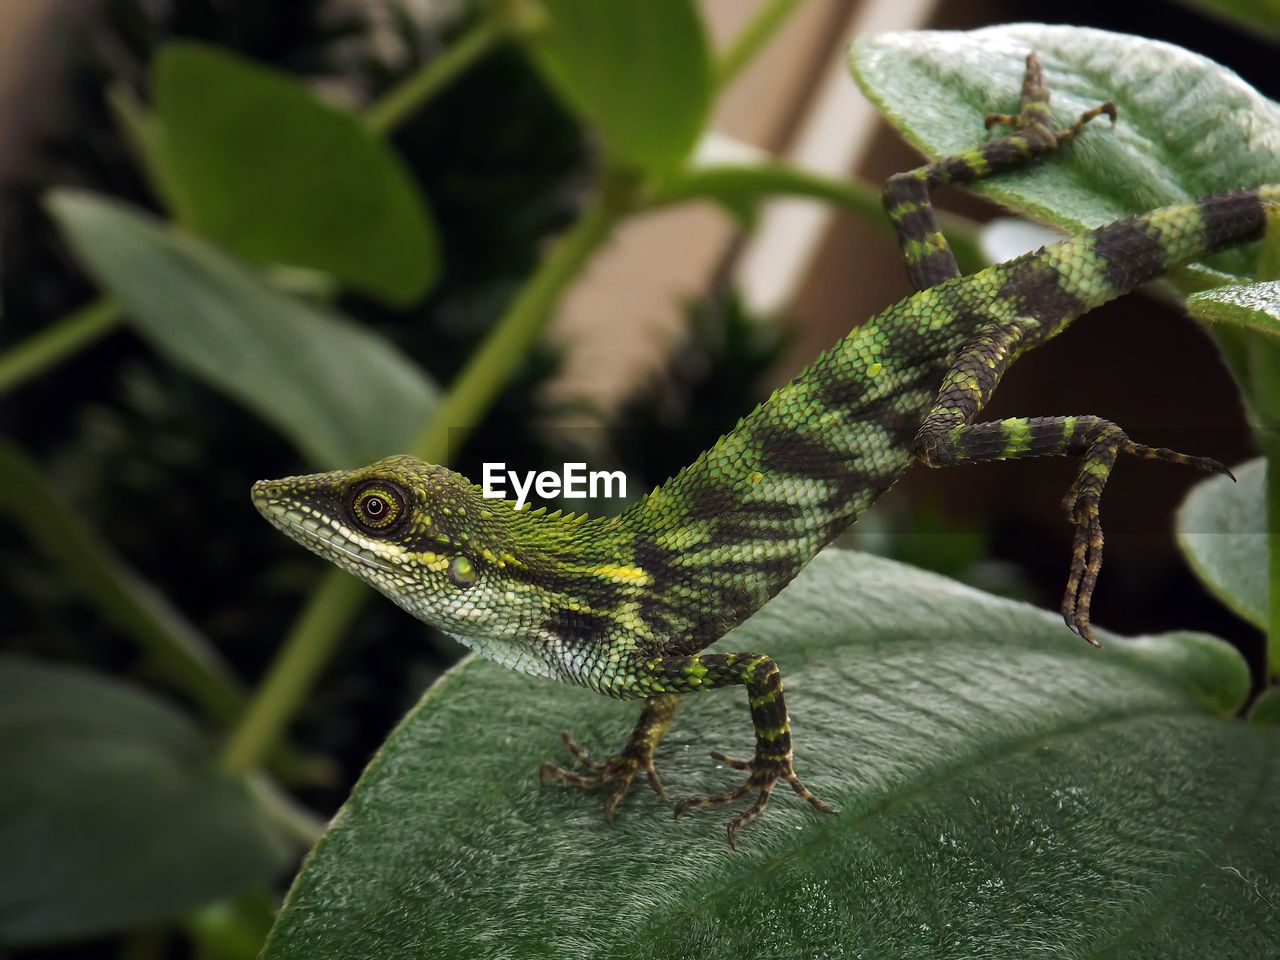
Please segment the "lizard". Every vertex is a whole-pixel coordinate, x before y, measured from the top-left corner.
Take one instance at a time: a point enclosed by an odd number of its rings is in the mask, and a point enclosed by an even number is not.
[[[1042,68],[1034,52],[1027,56],[1018,114],[987,116],[987,130],[1003,124],[1009,130],[977,146],[889,178],[882,193],[915,292],[859,326],[760,404],[686,468],[616,516],[588,518],[483,498],[482,488],[443,466],[397,455],[364,467],[255,483],[252,500],[268,521],[306,547],[367,582],[414,616],[435,625],[483,656],[527,674],[578,684],[617,698],[643,700],[639,720],[618,754],[596,761],[565,732],[564,742],[585,773],[544,762],[539,778],[585,788],[609,788],[603,811],[609,821],[640,772],[665,800],[653,757],[682,696],[731,685],[745,685],[756,741],[752,760],[712,757],[747,774],[740,786],[720,794],[686,797],[673,812],[754,799],[727,824],[729,845],[763,810],[781,781],[820,812],[836,812],[806,788],[794,770],[790,726],[778,664],[765,652],[702,652],[772,598],[917,461],[933,467],[969,461],[1046,456],[1077,456],[1080,466],[1064,500],[1074,537],[1061,613],[1071,630],[1095,646],[1089,607],[1102,560],[1101,494],[1120,453],[1230,474],[1219,461],[1135,443],[1117,424],[1092,415],[1023,417],[975,422],[1005,370],[1019,355],[1060,333],[1073,319],[1168,270],[1264,235],[1267,209],[1280,206],[1280,184],[1227,191],[1107,224],[964,277],[938,226],[929,191],[947,184],[969,182],[1029,163],[1071,141],[1097,116],[1118,116],[1111,100],[1086,111],[1069,128],[1055,129]]]

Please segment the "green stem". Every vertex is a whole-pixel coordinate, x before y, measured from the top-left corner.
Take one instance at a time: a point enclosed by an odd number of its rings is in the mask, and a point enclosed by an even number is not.
[[[723,90],[755,56],[799,5],[799,0],[768,0],[759,9],[745,28],[738,33],[715,64],[713,82],[716,90]]]
[[[647,201],[644,209],[657,209],[695,199],[748,199],[754,202],[780,196],[813,198],[847,210],[890,235],[895,235],[893,226],[883,209],[880,191],[862,179],[840,180],[783,163],[768,161],[752,165],[711,165],[682,174],[660,185]],[[974,220],[945,211],[938,211],[938,220],[963,273],[974,272],[988,265],[979,241],[980,227]]]
[[[496,325],[451,384],[441,404],[410,447],[413,454],[431,462],[444,462],[450,458],[450,435],[459,440],[472,430],[506,383],[510,375],[542,333],[561,294],[606,237],[620,216],[633,206],[632,196],[621,180],[608,184],[545,258],[537,272],[527,281]]]
[[[1265,482],[1265,516],[1269,562],[1268,577],[1267,642],[1264,655],[1263,674],[1269,684],[1280,683],[1280,447],[1267,451]]]
[[[336,569],[331,568],[288,633],[265,678],[258,686],[226,744],[222,756],[222,765],[229,771],[240,773],[258,768],[279,739],[284,729],[307,694],[319,672],[328,661],[341,632],[363,598],[365,591],[362,583]]]
[[[365,121],[371,131],[385,135],[404,121],[473,63],[494,47],[502,38],[505,32],[499,23],[490,18],[481,18],[439,54],[387,92],[366,110]]]
[[[623,181],[606,177],[606,188],[562,237],[527,282],[454,382],[412,448],[417,455],[436,463],[447,461],[450,438],[456,441],[472,429],[506,383],[508,376],[541,334],[563,292],[607,236],[615,222],[634,206],[633,193],[617,187]],[[224,751],[221,764],[230,771],[245,772],[260,766],[307,695],[369,590],[361,582],[332,566],[325,574],[285,638],[281,648]]]
[[[0,355],[0,394],[12,389],[56,364],[69,355],[98,340],[117,325],[121,316],[121,309],[112,299],[102,296],[74,311]]]

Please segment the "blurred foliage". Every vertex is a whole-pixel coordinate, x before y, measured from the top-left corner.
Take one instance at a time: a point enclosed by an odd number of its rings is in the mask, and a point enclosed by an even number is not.
[[[263,623],[263,611],[287,612],[281,593],[297,595],[317,565],[294,551],[244,507],[248,485],[262,475],[298,472],[274,435],[259,419],[218,399],[208,387],[172,369],[132,335],[118,335],[9,395],[0,407],[0,430],[51,462],[54,478],[98,529],[207,631],[244,677],[260,672],[267,654],[259,639],[283,632],[284,623]],[[6,344],[43,327],[92,295],[82,271],[71,262],[38,202],[46,185],[81,185],[148,206],[155,203],[104,101],[111,82],[127,81],[141,97],[149,59],[166,40],[179,37],[212,42],[371,98],[431,57],[461,25],[440,28],[399,20],[400,63],[371,57],[366,25],[355,19],[335,19],[324,3],[186,2],[169,5],[113,0],[82,30],[54,116],[61,118],[21,180],[6,185],[5,260],[0,280]],[[348,294],[337,305],[395,342],[444,382],[450,378],[535,263],[542,240],[572,217],[588,163],[578,128],[542,90],[517,52],[500,49],[402,126],[394,144],[413,175],[431,197],[450,267],[429,299],[399,310]],[[57,578],[32,565],[21,540],[6,526],[0,528],[0,605],[6,609],[6,645],[107,666],[124,666],[132,652]],[[536,352],[476,436],[477,446],[544,454],[530,418],[541,386],[556,368],[552,351]],[[405,639],[383,675],[375,667],[361,684],[368,702],[337,714],[360,726],[369,714],[358,707],[386,703],[387,689],[403,689],[406,703],[423,678],[406,683],[400,662],[409,648],[430,662],[419,631],[405,631],[396,611],[371,611],[369,636]],[[331,735],[323,745],[363,756],[398,712],[395,706],[368,718],[366,739],[356,730]],[[238,573],[244,555],[281,558],[271,579],[261,583]],[[514,123],[474,123],[476,101],[496,101]],[[220,516],[193,550],[191,519],[203,505]]]

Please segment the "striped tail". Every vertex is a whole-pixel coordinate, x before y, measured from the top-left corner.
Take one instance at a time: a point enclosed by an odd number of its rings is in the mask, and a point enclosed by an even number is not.
[[[1036,259],[1049,264],[1068,281],[1082,308],[1072,313],[1076,315],[1094,308],[1157,277],[1171,269],[1205,258],[1216,252],[1261,238],[1266,230],[1266,208],[1280,206],[1280,185],[1272,184],[1249,189],[1234,189],[1203,197],[1188,203],[1176,204],[1111,223],[1047,247]]]

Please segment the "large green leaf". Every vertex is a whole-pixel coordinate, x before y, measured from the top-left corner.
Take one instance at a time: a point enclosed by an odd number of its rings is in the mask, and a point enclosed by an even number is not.
[[[387,342],[340,315],[275,291],[242,265],[196,237],[167,230],[151,217],[115,201],[81,191],[57,190],[46,202],[77,254],[101,284],[117,297],[135,328],[165,355],[231,395],[286,434],[318,467],[353,466],[406,448],[435,405],[438,391],[422,371]]]
[[[1234,469],[1237,483],[1224,476],[1211,477],[1196,484],[1178,511],[1176,521],[1178,543],[1189,564],[1206,586],[1238,615],[1266,630],[1268,603],[1268,560],[1264,482],[1266,462],[1260,457]]]
[[[467,660],[431,689],[384,745],[295,882],[263,956],[268,960],[311,957],[684,957],[1263,956],[1274,949],[1280,826],[1273,804],[1280,729],[1231,720],[1249,686],[1239,655],[1217,640],[1190,634],[1105,642],[1101,652],[1085,647],[1056,617],[884,559],[828,550],[798,580],[720,646],[774,653],[785,675],[800,776],[841,813],[825,818],[782,788],[732,852],[725,839],[726,809],[694,810],[679,822],[648,789],[636,788],[611,827],[601,818],[600,797],[536,782],[539,761],[569,761],[555,734],[568,728],[595,753],[619,746],[634,719],[635,706],[511,673],[485,661]],[[743,693],[729,689],[686,698],[658,755],[659,770],[673,795],[723,790],[743,776],[708,759],[710,747],[749,757],[752,739]]]
[[[183,222],[250,260],[316,268],[330,273],[358,289],[398,304],[422,297],[439,273],[435,231],[424,200],[407,170],[390,148],[357,117],[318,98],[297,80],[219,49],[186,42],[167,43],[156,59],[154,80],[157,114],[163,137],[165,183]]]
[[[560,97],[598,131],[611,157],[644,169],[670,170],[689,154],[702,130],[710,102],[712,85],[709,52],[703,25],[691,0],[646,0],[642,3],[602,3],[597,0],[542,0],[549,16],[527,44],[534,61]]]
[[[1056,118],[1065,126],[1084,110],[1110,98],[1117,104],[1120,119],[1113,130],[1095,120],[1077,140],[1045,162],[979,182],[973,188],[1053,223],[1076,230],[1225,188],[1280,182],[1280,106],[1254,91],[1229,70],[1201,56],[1159,41],[1075,27],[1020,24],[963,32],[930,31],[863,36],[854,40],[849,57],[856,80],[904,136],[930,156],[949,154],[985,141],[984,114],[1016,112],[1025,55],[1035,50],[1044,65]],[[1235,250],[1214,261],[1237,275],[1252,276],[1255,254]]]
[[[202,904],[272,880],[286,863],[291,851],[274,833],[244,782],[219,772],[198,731],[180,713],[143,692],[79,670],[8,657],[0,659],[0,851],[0,942],[14,944],[68,939],[161,921]]]

